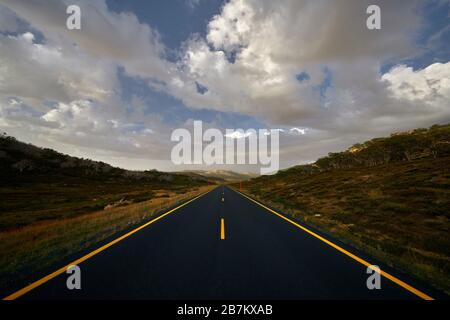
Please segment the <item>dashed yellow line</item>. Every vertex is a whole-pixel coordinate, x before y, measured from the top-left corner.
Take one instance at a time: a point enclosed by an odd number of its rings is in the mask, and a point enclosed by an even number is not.
[[[303,226],[299,224],[279,213],[275,211],[261,203],[253,199],[241,192],[234,190],[235,191],[251,201],[257,204],[265,209],[309,234],[325,243],[349,257],[367,267],[374,265],[355,255],[341,247]],[[394,276],[386,272],[381,270],[380,274],[384,277],[390,280],[408,291],[425,300],[435,300],[432,297],[415,288]]]
[[[63,267],[36,281],[6,297],[2,300],[14,300],[54,278],[63,273],[72,265],[78,265],[99,253],[139,231],[143,229],[173,212],[181,208],[205,195],[216,188],[210,190],[180,205],[174,208],[150,221],[123,235],[93,251],[74,261]]]
[[[220,238],[221,240],[225,240],[225,225],[224,218],[221,218],[221,227]]]

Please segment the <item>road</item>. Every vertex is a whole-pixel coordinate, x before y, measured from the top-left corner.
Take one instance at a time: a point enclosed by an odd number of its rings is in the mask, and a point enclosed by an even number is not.
[[[40,285],[22,295],[14,296],[24,299],[239,299],[421,299],[420,294],[414,293],[415,285],[408,290],[383,275],[380,290],[368,290],[366,283],[367,277],[366,266],[356,259],[368,259],[351,248],[354,258],[341,251],[342,245],[328,237],[327,243],[229,188],[220,186],[215,189],[90,257],[78,265],[81,271],[81,290],[68,290],[65,283],[69,274],[64,273],[44,279]],[[394,276],[410,284],[403,275],[395,275],[395,271],[389,270],[387,277]]]

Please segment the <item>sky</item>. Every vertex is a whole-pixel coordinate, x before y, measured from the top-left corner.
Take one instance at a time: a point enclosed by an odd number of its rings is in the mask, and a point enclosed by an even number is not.
[[[170,159],[171,150],[175,143],[169,139],[176,128],[191,128],[195,120],[202,120],[204,128],[233,129],[280,129],[280,168],[311,162],[332,152],[342,151],[356,143],[395,132],[450,122],[450,0],[417,1],[413,0],[284,0],[276,1],[254,0],[174,0],[170,1],[68,0],[0,0],[0,130],[21,140],[72,155],[106,162],[126,169],[175,171],[189,169],[229,169],[237,171],[257,171],[257,166],[244,165],[224,166],[175,166]],[[381,10],[381,30],[369,30],[366,26],[367,6],[377,4]],[[81,8],[81,30],[68,30],[66,8],[73,3]]]

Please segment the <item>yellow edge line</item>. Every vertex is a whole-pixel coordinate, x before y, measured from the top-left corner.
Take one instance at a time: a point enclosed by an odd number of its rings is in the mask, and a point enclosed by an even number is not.
[[[299,224],[279,213],[262,204],[257,201],[238,191],[233,189],[234,191],[238,193],[272,213],[278,216],[288,222],[292,224],[316,238],[324,242],[332,247],[337,250],[367,267],[371,266],[372,264],[361,258],[355,255],[341,247],[324,238],[316,233]],[[398,285],[419,297],[425,300],[433,300],[435,299],[417,289],[406,283],[394,276],[386,272],[381,270],[380,274]]]
[[[214,188],[202,194],[201,194],[190,200],[178,206],[150,221],[123,235],[91,252],[61,268],[38,280],[2,299],[5,300],[14,300],[54,278],[59,275],[65,272],[69,266],[73,265],[77,265],[85,261],[99,253],[139,231],[173,212],[182,207],[194,201],[210,192],[216,188]]]
[[[225,231],[224,218],[221,218],[221,240],[224,240],[225,238]]]

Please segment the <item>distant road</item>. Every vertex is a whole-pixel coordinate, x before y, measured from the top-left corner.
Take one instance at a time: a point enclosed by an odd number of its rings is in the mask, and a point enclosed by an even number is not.
[[[370,260],[351,248],[346,252],[342,245],[328,237],[323,238],[314,231],[288,221],[277,213],[269,210],[231,189],[220,186],[210,192],[171,212],[131,234],[116,241],[81,259],[81,290],[67,290],[66,280],[69,275],[60,270],[10,297],[28,299],[250,299],[414,299],[431,298],[425,290],[402,275],[397,275],[391,269],[382,276],[380,290],[369,290],[365,284],[368,277],[364,263]]]

